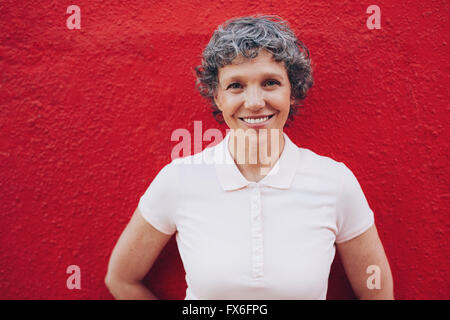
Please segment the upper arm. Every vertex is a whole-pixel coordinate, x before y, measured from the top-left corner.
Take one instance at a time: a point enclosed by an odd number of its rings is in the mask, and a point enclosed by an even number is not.
[[[139,209],[137,208],[128,224],[120,236],[113,250],[109,261],[107,274],[106,278],[108,282],[117,280],[131,283],[142,280],[150,269],[159,254],[171,237],[172,236],[159,231],[144,219]]]
[[[363,299],[393,299],[393,282],[390,267],[375,225],[357,237],[341,243],[336,243],[337,247],[344,269],[354,291],[358,298]],[[379,276],[381,287],[379,288],[369,289],[367,283],[370,276],[376,277]],[[370,265],[373,269],[381,271],[378,274],[371,269],[367,270]]]

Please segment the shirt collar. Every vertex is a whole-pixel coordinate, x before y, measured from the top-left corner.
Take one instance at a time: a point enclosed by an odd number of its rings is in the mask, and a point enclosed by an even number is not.
[[[287,135],[283,132],[283,135],[285,139],[285,144],[280,157],[274,166],[264,178],[257,183],[263,185],[270,187],[282,189],[289,189],[295,176],[300,156],[298,147],[291,141]],[[230,133],[227,133],[223,141],[215,146],[214,155],[214,160],[216,172],[220,183],[223,189],[227,191],[236,190],[255,183],[250,181],[249,181],[241,174],[230,153],[228,148],[228,144]]]

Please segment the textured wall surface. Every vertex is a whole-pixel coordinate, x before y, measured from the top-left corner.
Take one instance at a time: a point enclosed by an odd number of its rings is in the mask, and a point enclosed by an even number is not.
[[[203,120],[203,128],[226,128],[214,121],[207,104],[195,89],[193,67],[200,63],[201,52],[216,27],[229,18],[257,13],[277,14],[289,21],[293,29],[311,51],[315,80],[302,112],[286,131],[295,143],[347,164],[356,175],[375,214],[376,224],[393,272],[396,299],[449,299],[449,152],[449,1],[384,1],[356,3],[352,1],[270,1],[258,2],[230,1],[19,1],[3,0],[0,5],[0,248],[0,299],[112,299],[103,282],[110,253],[150,181],[170,159],[171,149],[177,143],[169,141],[172,131],[180,127],[193,131],[193,120]],[[146,278],[147,285],[162,299],[183,299],[186,287],[183,267],[173,237]],[[344,299],[354,297],[340,262],[336,259],[331,272],[328,299]],[[66,267],[73,264],[81,268],[81,291],[66,288]],[[81,7],[81,30],[68,30],[66,9],[71,3]],[[381,30],[368,30],[366,8],[372,4],[381,7]]]

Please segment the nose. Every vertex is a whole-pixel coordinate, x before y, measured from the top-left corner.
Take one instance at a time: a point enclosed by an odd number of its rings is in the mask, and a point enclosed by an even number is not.
[[[245,98],[245,108],[252,110],[252,111],[257,110],[264,107],[265,106],[265,102],[263,94],[259,88],[255,86],[251,87],[248,87],[244,94]]]

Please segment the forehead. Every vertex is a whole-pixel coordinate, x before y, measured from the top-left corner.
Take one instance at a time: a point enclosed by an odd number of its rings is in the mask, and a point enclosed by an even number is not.
[[[255,77],[269,75],[278,76],[282,78],[287,77],[286,69],[283,62],[278,62],[273,59],[273,54],[265,50],[261,50],[256,58],[250,59],[245,58],[241,55],[234,59],[232,63],[221,68],[219,68],[218,75],[219,81],[226,81],[233,78],[251,77],[251,76]]]

